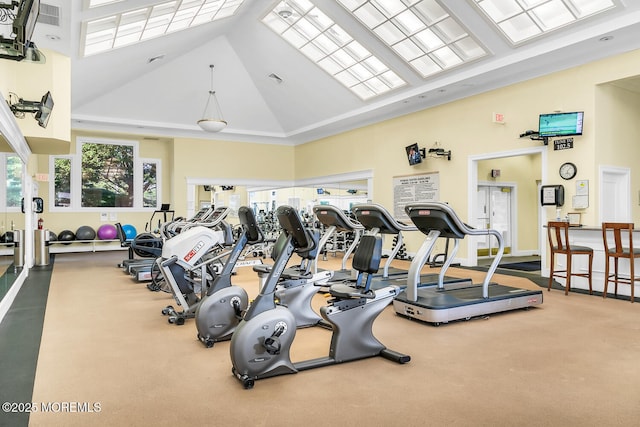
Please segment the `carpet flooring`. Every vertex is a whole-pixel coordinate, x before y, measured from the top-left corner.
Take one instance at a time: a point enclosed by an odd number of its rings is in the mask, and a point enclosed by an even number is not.
[[[611,298],[544,290],[544,305],[435,327],[397,316],[388,306],[374,324],[374,333],[387,347],[411,355],[412,361],[402,366],[381,358],[373,358],[256,381],[255,389],[245,390],[231,374],[228,341],[207,349],[197,340],[193,319],[182,326],[170,325],[160,309],[173,302],[168,294],[151,292],[115,268],[121,253],[57,254],[51,278],[31,402],[58,403],[59,410],[31,413],[29,426],[162,426],[189,425],[232,426],[445,426],[636,426],[640,415],[640,340],[639,304]],[[297,330],[291,356],[296,361],[327,355],[331,333],[319,327]],[[250,268],[242,267],[233,280],[255,298],[259,284]],[[536,290],[539,286],[524,277],[495,274],[494,282]],[[448,275],[481,281],[484,272],[451,268]],[[339,260],[330,258],[319,267],[339,269]],[[319,293],[313,303],[316,308],[325,303],[325,297]],[[408,268],[408,263],[393,261],[399,268]],[[12,400],[10,389],[3,397]]]

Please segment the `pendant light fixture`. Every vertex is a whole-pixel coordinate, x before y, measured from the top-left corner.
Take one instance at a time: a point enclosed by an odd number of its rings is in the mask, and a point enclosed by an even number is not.
[[[198,120],[197,124],[205,131],[210,132],[218,132],[226,127],[227,123],[223,118],[221,110],[214,90],[213,89],[213,73],[214,65],[210,64],[211,76],[211,90],[209,90],[209,94],[202,119]]]

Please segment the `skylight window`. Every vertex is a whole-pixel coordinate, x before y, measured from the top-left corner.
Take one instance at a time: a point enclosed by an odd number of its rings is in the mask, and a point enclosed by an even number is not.
[[[343,29],[308,0],[287,0],[277,4],[274,9],[263,18],[264,23],[345,86],[361,98],[365,100],[405,85],[407,83],[363,46],[355,40]]]
[[[513,44],[517,44],[588,17],[616,7],[613,0],[473,0],[479,7]]]
[[[460,23],[451,17],[438,0],[337,0],[340,3],[417,71],[424,78],[486,55],[486,51],[468,32]]]
[[[86,2],[88,6],[88,8],[93,8],[111,4],[121,2],[125,0],[86,0]]]
[[[244,0],[174,0],[89,21],[83,23],[83,55],[86,56],[99,53],[138,42],[227,17],[233,15],[240,6]],[[107,2],[94,0],[95,7]]]

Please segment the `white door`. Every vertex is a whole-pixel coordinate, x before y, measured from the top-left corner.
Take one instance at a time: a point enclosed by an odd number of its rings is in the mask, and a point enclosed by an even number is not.
[[[503,237],[505,248],[505,253],[510,253],[511,246],[512,224],[512,215],[511,211],[512,201],[512,187],[506,186],[490,186],[478,185],[478,195],[477,218],[475,226],[479,228],[494,229],[501,233]],[[492,256],[496,254],[498,245],[493,237],[488,236],[483,239],[479,239],[477,244],[478,252],[478,256]]]
[[[601,167],[600,216],[601,222],[631,222],[630,178],[630,170],[626,168],[621,168]]]

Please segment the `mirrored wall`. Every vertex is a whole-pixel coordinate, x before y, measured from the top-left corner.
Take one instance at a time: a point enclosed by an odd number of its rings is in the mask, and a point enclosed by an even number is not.
[[[25,208],[27,215],[22,213],[21,202],[24,194],[31,194],[31,182],[26,173],[26,164],[31,153],[30,149],[19,127],[2,94],[0,94],[0,173],[5,182],[0,191],[0,238],[5,241],[0,247],[0,275],[2,279],[0,285],[0,322],[4,318],[27,275],[32,259],[25,256],[25,267],[15,268],[13,253],[16,230],[24,230],[31,227],[31,221],[28,216],[31,211],[31,203],[27,204]],[[29,241],[32,237],[32,233],[28,229],[22,247],[26,255],[32,253],[33,247]]]
[[[24,165],[19,156],[14,153],[9,145],[2,140],[0,144],[0,171],[4,184],[0,189],[0,300],[7,293],[15,280],[17,271],[14,264],[14,248],[19,230],[24,230],[25,218],[21,211],[21,203],[23,192],[23,173]]]
[[[198,210],[211,205],[220,206],[229,206],[234,212],[242,205],[251,207],[258,217],[264,217],[275,211],[278,206],[285,205],[293,206],[304,216],[311,217],[315,205],[331,204],[348,212],[355,203],[364,203],[372,199],[372,173],[366,171],[350,174],[310,179],[303,182],[293,183],[272,182],[264,183],[259,181],[237,183],[227,182],[221,183],[219,179],[204,183],[189,183],[187,189],[188,193],[194,194],[193,207],[186,215],[191,216]]]
[[[331,204],[348,212],[354,204],[368,202],[368,185],[366,180],[348,182],[320,184],[305,186],[281,187],[242,186],[220,185],[202,185],[197,187],[197,209],[201,209],[211,205],[220,206],[228,206],[235,212],[242,204],[251,207],[257,215],[266,215],[275,210],[278,206],[287,205],[295,207],[303,215],[311,214],[315,205]]]

